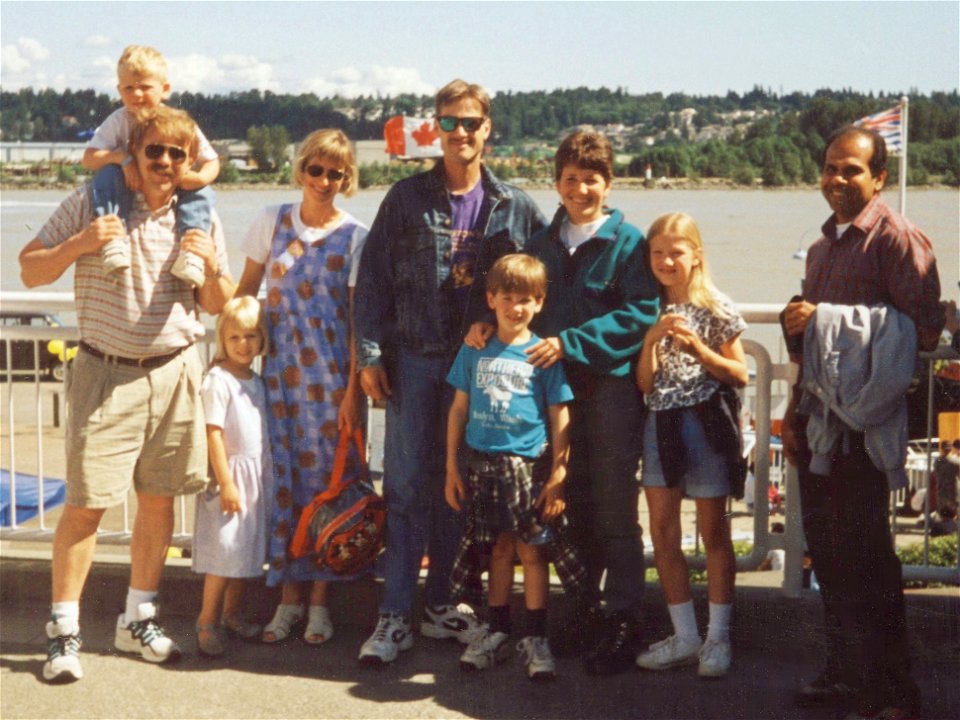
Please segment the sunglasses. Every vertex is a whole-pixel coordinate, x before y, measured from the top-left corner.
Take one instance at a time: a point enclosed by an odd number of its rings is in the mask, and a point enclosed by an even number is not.
[[[471,133],[476,131],[482,126],[485,121],[486,117],[469,117],[441,116],[436,119],[439,126],[444,132],[454,132],[459,124],[467,132]]]
[[[151,160],[158,160],[165,154],[169,155],[170,161],[174,164],[181,164],[187,159],[187,151],[180,147],[174,145],[156,144],[147,144],[144,149],[144,153],[147,158]]]
[[[342,171],[317,165],[311,165],[304,168],[304,170],[311,178],[322,178],[326,174],[327,178],[332,182],[336,182],[342,180],[346,174]]]

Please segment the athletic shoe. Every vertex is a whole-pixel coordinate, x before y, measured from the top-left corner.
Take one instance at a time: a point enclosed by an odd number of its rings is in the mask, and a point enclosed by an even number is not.
[[[147,661],[155,663],[171,662],[180,658],[181,652],[176,643],[166,635],[157,618],[157,604],[149,602],[138,605],[138,619],[127,624],[124,614],[119,615],[115,636],[115,648],[123,652],[138,653]]]
[[[590,675],[607,676],[627,671],[634,666],[637,641],[640,630],[639,622],[628,613],[615,613],[604,620],[599,641],[583,657],[584,670]]]
[[[704,644],[699,653],[699,660],[698,675],[702,678],[720,678],[726,675],[731,665],[732,654],[730,641],[721,641],[708,639]]]
[[[425,608],[425,619],[421,622],[420,629],[421,634],[429,638],[438,639],[454,638],[463,644],[468,644],[477,633],[481,625],[471,607],[465,604],[455,606],[451,605],[434,606]]]
[[[400,615],[392,614],[386,614],[379,617],[377,626],[373,633],[362,645],[359,655],[359,662],[364,665],[377,666],[390,663],[397,659],[400,650],[409,650],[413,644],[413,636],[409,622]]]
[[[523,657],[529,679],[535,681],[543,681],[552,680],[556,678],[555,662],[550,650],[547,637],[529,636],[522,639],[517,645],[517,649]]]
[[[488,669],[505,660],[509,657],[510,649],[508,642],[508,635],[503,632],[490,632],[488,626],[481,625],[460,658],[460,669],[466,671],[471,671]]]
[[[76,681],[83,677],[83,672],[79,658],[79,653],[82,643],[82,639],[78,629],[74,627],[72,632],[65,632],[56,619],[52,619],[46,626],[46,632],[48,640],[48,656],[43,668],[43,679],[52,683],[64,683]]]
[[[676,635],[672,635],[664,640],[651,645],[648,650],[637,656],[636,663],[639,667],[648,670],[664,670],[676,667],[697,663],[701,645],[700,637],[692,638],[683,638]]]

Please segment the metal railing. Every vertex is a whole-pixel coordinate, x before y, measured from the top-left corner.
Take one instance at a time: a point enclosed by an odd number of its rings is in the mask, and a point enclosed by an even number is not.
[[[747,404],[755,420],[754,471],[756,483],[753,523],[753,548],[750,555],[736,559],[738,571],[756,569],[766,558],[769,550],[784,550],[784,594],[797,597],[802,585],[805,544],[800,511],[797,472],[792,466],[784,465],[780,452],[771,452],[771,407],[774,383],[783,382],[784,393],[795,377],[796,367],[789,363],[774,363],[766,346],[744,339],[744,348],[755,364],[755,378],[747,390]],[[51,513],[43,506],[43,483],[48,474],[47,444],[62,442],[63,429],[60,425],[60,403],[65,403],[64,383],[44,380],[38,366],[26,381],[15,382],[9,374],[2,386],[6,394],[1,424],[5,458],[0,459],[0,465],[9,472],[12,521],[9,527],[0,527],[0,540],[51,542],[53,533],[48,517]],[[6,312],[71,312],[74,306],[71,293],[0,293],[0,309]],[[79,339],[76,327],[4,327],[0,332],[0,339],[6,340],[7,364],[10,368],[12,340],[33,341],[36,359],[47,340],[56,339],[68,341]],[[23,523],[17,521],[15,499],[18,468],[25,465],[35,470],[40,505],[38,517]],[[929,525],[924,526],[924,565],[903,567],[905,580],[960,582],[960,567],[949,568],[933,567],[928,564]],[[123,506],[115,528],[108,525],[99,531],[98,542],[110,544],[128,544],[131,532],[131,507],[135,500],[131,498]],[[766,501],[771,475],[778,479],[784,492],[784,533],[771,533],[769,529],[769,507]],[[183,497],[176,505],[177,520],[173,540],[174,546],[189,547],[191,543],[192,499]],[[752,326],[778,323],[779,305],[740,304],[738,309]],[[911,468],[912,478],[923,487],[929,487],[932,456],[929,441],[927,461],[921,468]],[[35,446],[33,460],[18,448],[29,423],[17,419],[29,415],[35,428],[29,444]],[[938,360],[958,357],[948,349],[921,355],[931,365]],[[705,568],[705,558],[697,544],[697,551],[690,559],[691,568]],[[933,436],[933,410],[928,410],[928,438]],[[53,422],[49,422],[44,403],[50,398]],[[209,358],[211,333],[207,334],[206,351]],[[929,495],[925,515],[929,517]]]

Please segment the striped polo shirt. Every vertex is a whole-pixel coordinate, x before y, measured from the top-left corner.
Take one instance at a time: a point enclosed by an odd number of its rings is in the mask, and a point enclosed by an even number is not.
[[[134,193],[127,225],[131,251],[131,268],[115,280],[104,273],[99,254],[83,255],[75,264],[75,296],[80,336],[85,342],[107,354],[136,358],[166,354],[191,344],[203,336],[205,331],[199,317],[199,309],[194,290],[169,272],[178,254],[179,243],[175,227],[175,196],[168,204],[152,213],[140,193]],[[40,230],[38,237],[46,247],[53,247],[81,232],[94,218],[88,185],[83,185],[65,199]],[[221,268],[228,265],[221,224],[214,212],[211,231]]]

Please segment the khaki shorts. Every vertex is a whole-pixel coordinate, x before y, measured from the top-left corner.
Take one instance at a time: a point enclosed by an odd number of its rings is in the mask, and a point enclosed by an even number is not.
[[[67,478],[67,504],[86,508],[108,508],[122,503],[132,486],[138,493],[167,497],[195,493],[206,487],[207,453],[205,422],[200,391],[203,368],[196,346],[192,346],[159,368],[149,369],[114,364],[81,351],[73,361],[67,384],[68,414],[66,434]]]

